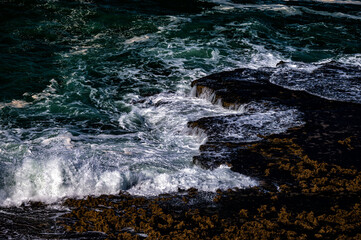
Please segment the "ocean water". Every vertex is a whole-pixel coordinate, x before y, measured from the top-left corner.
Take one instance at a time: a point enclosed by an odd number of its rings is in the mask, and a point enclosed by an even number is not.
[[[361,102],[361,82],[359,68],[361,64],[361,1],[279,1],[239,0],[176,1],[171,4],[165,1],[18,1],[0,1],[0,206],[16,206],[29,201],[40,201],[55,203],[65,197],[82,197],[88,195],[113,194],[122,191],[145,196],[175,192],[192,187],[211,192],[218,189],[243,188],[258,185],[257,180],[231,171],[226,165],[210,171],[192,165],[192,157],[198,154],[198,147],[208,138],[203,134],[187,128],[187,122],[203,117],[234,114],[244,115],[236,119],[230,118],[224,131],[227,137],[244,141],[256,141],[258,133],[272,134],[302,123],[302,113],[284,106],[265,107],[260,103],[253,103],[234,109],[226,109],[210,103],[211,96],[204,94],[202,98],[192,97],[191,81],[212,73],[244,67],[256,69],[262,67],[276,67],[279,62],[284,62],[271,77],[272,82],[294,89],[302,89],[326,98],[344,101]],[[323,64],[335,62],[344,66],[329,74],[321,71]]]

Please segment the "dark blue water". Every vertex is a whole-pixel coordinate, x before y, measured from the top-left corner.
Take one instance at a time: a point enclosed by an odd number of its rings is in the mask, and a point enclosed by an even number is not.
[[[243,67],[253,68],[274,67],[281,61],[286,62],[272,77],[271,81],[295,89],[302,89],[327,98],[345,101],[361,102],[360,73],[338,68],[335,74],[313,74],[324,63],[335,61],[351,66],[361,66],[361,1],[236,1],[218,0],[201,2],[191,1],[176,1],[171,3],[159,1],[43,1],[0,1],[0,205],[16,205],[32,200],[55,202],[66,196],[83,196],[91,194],[116,193],[124,189],[133,194],[152,195],[193,187],[206,191],[256,185],[257,181],[233,172],[226,165],[214,170],[204,170],[192,165],[192,157],[198,153],[198,147],[205,138],[201,133],[195,133],[186,128],[187,122],[201,117],[246,112],[246,117],[230,124],[228,136],[246,141],[255,141],[259,133],[264,135],[284,131],[293,126],[302,124],[302,117],[298,110],[284,107],[265,108],[261,103],[254,103],[234,109],[226,109],[209,103],[211,93],[200,99],[192,97],[190,84],[193,80],[211,73]]]

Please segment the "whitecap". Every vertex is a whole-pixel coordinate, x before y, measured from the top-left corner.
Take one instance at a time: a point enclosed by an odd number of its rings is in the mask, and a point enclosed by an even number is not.
[[[144,180],[127,191],[131,194],[146,196],[152,196],[164,193],[172,193],[176,192],[180,189],[196,188],[200,191],[214,192],[219,189],[223,190],[237,188],[245,188],[257,186],[258,182],[250,177],[231,171],[229,166],[222,165],[214,170],[205,170],[198,167],[188,168],[183,169],[174,173],[164,173],[158,174],[146,180]]]

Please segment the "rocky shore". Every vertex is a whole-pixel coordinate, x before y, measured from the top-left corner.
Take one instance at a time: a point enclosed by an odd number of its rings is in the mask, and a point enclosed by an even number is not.
[[[224,132],[230,119],[237,119],[242,113],[227,116],[207,117],[188,123],[189,127],[205,133],[209,138],[200,148],[200,155],[194,157],[194,164],[210,169],[226,163],[234,171],[256,178],[260,183],[259,187],[247,189],[232,189],[215,193],[200,192],[196,189],[181,190],[177,193],[150,198],[131,196],[125,193],[80,199],[66,199],[63,205],[70,208],[70,212],[58,219],[58,223],[66,229],[65,238],[96,239],[282,239],[361,239],[361,166],[360,162],[361,150],[361,104],[329,100],[298,90],[291,90],[274,84],[269,81],[270,77],[277,68],[255,69],[243,69],[215,74],[193,81],[194,93],[197,97],[207,98],[215,104],[219,104],[227,108],[236,108],[247,107],[247,103],[256,102],[265,107],[283,106],[295,109],[301,113],[301,123],[285,132],[263,136],[259,135],[255,141],[250,142],[224,137]],[[332,74],[334,69],[350,67],[334,63],[328,63],[321,66],[317,71],[322,71],[326,74]],[[361,71],[353,66],[352,71]]]

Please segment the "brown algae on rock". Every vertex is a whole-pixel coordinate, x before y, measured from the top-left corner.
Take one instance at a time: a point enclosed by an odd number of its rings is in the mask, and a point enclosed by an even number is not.
[[[222,164],[227,164],[235,171],[257,178],[261,183],[259,187],[223,191],[219,190],[211,196],[211,201],[202,200],[202,193],[194,189],[154,198],[137,197],[122,193],[112,196],[89,197],[85,199],[68,199],[63,203],[71,208],[71,212],[63,217],[62,224],[68,231],[81,233],[92,231],[104,232],[108,239],[292,239],[361,239],[361,166],[360,162],[361,150],[361,108],[359,104],[332,101],[315,96],[305,92],[286,89],[268,82],[269,72],[261,70],[240,69],[235,71],[216,74],[197,80],[193,84],[196,96],[206,98],[216,104],[231,108],[253,101],[267,101],[297,108],[302,113],[304,124],[291,128],[284,133],[262,136],[255,142],[230,141],[220,138],[209,140],[200,147],[200,155],[194,157],[194,163],[205,168],[214,168]],[[211,127],[210,122],[220,120],[210,117],[188,123],[190,128],[196,128],[208,134],[218,130]],[[251,76],[253,81],[245,81]],[[197,198],[198,204],[193,204]]]

